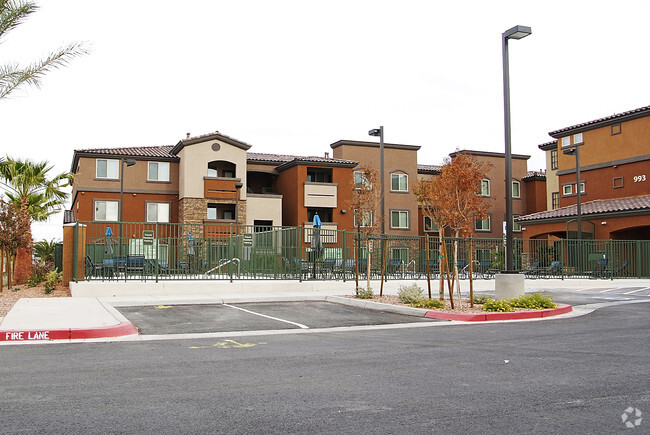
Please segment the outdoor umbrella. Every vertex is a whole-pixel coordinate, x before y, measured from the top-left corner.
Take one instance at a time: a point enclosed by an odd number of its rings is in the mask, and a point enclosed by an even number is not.
[[[112,243],[112,239],[113,233],[110,227],[111,226],[107,226],[105,233],[105,254],[112,256],[113,254]]]
[[[194,255],[194,241],[193,237],[191,233],[188,233],[188,252],[187,250],[188,255]]]
[[[322,224],[317,212],[313,219],[313,229],[312,234],[311,247],[313,251],[315,256],[320,252],[322,248],[322,244],[320,236],[320,231]]]

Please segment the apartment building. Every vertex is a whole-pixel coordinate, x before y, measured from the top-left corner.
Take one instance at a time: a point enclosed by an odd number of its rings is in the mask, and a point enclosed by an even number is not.
[[[318,213],[326,228],[352,229],[352,215],[346,213],[352,190],[352,169],[358,163],[341,159],[249,153],[250,145],[217,132],[179,141],[175,146],[131,147],[75,150],[71,171],[76,175],[72,196],[72,209],[76,220],[115,222],[120,220],[128,222],[176,222],[189,224],[215,222],[270,226],[293,225],[310,225],[314,214]]]
[[[554,141],[538,146],[546,153],[553,172],[547,172],[547,198],[548,210],[523,217],[519,222],[526,227],[525,237],[544,238],[551,236],[565,238],[570,224],[574,226],[577,219],[577,189],[580,188],[582,231],[582,238],[648,240],[650,236],[650,105],[622,113],[574,125],[549,132]],[[579,167],[580,180],[576,179]]]

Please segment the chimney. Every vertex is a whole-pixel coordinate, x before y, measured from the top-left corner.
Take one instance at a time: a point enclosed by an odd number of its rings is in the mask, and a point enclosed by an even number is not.
[[[329,157],[329,152],[325,152],[324,155],[324,157],[328,159]]]
[[[186,139],[189,139],[191,135],[190,131],[189,133],[188,131],[186,134]]]

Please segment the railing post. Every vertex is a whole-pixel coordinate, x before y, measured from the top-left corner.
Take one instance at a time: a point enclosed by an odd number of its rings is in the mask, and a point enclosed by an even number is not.
[[[346,282],[346,265],[347,261],[346,244],[347,233],[344,229],[342,232],[343,238],[343,243],[342,262],[342,266],[341,264],[342,272],[342,276],[343,282]]]

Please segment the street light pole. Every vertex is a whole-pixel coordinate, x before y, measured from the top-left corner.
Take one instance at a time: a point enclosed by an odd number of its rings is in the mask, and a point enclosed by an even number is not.
[[[130,159],[123,158],[121,161],[120,187],[119,217],[120,226],[119,239],[119,254],[120,258],[122,257],[121,252],[123,241],[123,200],[124,184],[125,164],[127,167],[135,165],[136,161],[134,159]]]
[[[380,202],[380,206],[381,228],[382,238],[385,231],[385,202],[384,173],[384,130],[382,125],[379,129],[373,129],[369,131],[369,136],[379,136],[380,140],[380,196],[381,194]]]
[[[508,39],[522,39],[532,33],[531,27],[521,26],[515,26],[502,34],[503,77],[504,103],[505,150],[506,215],[506,258],[505,273],[512,273],[514,265],[513,246],[513,229],[512,192],[512,169],[511,136],[510,101],[509,78],[509,66],[508,43]]]
[[[563,151],[564,155],[570,155],[575,154],[576,158],[576,194],[577,204],[576,210],[577,216],[576,220],[577,224],[577,263],[578,271],[580,272],[582,268],[581,254],[582,250],[581,242],[582,236],[582,227],[581,204],[581,190],[580,167],[580,155],[579,150],[583,142],[574,143],[574,147]]]

